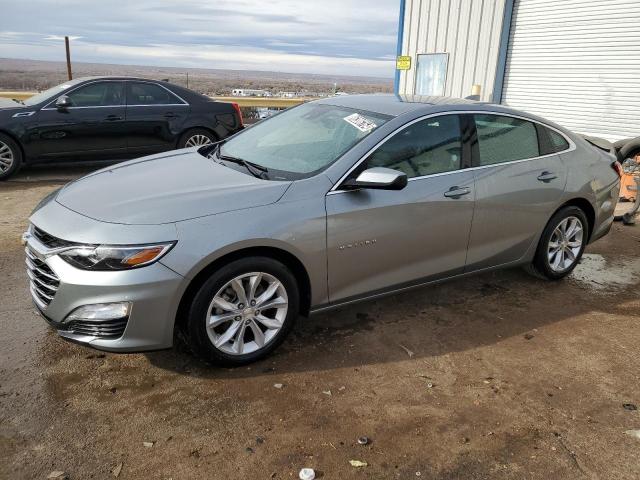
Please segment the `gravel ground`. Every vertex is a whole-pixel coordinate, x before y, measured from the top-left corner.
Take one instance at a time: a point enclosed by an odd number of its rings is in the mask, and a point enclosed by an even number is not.
[[[455,479],[640,478],[640,440],[624,432],[640,428],[640,411],[626,404],[640,405],[640,228],[616,225],[609,236],[589,247],[584,259],[571,278],[559,283],[542,282],[518,270],[489,273],[362,304],[301,320],[292,335],[273,357],[249,367],[231,370],[207,367],[182,351],[171,350],[144,354],[106,354],[60,340],[34,311],[29,297],[20,237],[31,209],[48,191],[96,167],[66,167],[27,169],[13,180],[0,184],[0,340],[0,479],[44,479],[53,471],[65,471],[71,479],[145,478],[176,479],[296,478],[301,467],[313,467],[320,479],[398,478]],[[369,436],[370,444],[361,447],[358,436]],[[353,467],[349,460],[367,462],[367,466]]]

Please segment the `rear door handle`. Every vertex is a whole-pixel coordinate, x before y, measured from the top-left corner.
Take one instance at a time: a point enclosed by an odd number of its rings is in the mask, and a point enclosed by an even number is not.
[[[123,117],[122,116],[114,115],[110,115],[106,117],[106,121],[118,121],[123,119]]]
[[[545,171],[536,178],[540,181],[547,183],[557,178],[556,174],[552,172]]]
[[[459,198],[462,196],[469,194],[471,192],[470,188],[466,187],[464,187],[452,186],[448,191],[444,192],[444,197],[451,198]]]
[[[165,114],[164,115],[165,118],[170,119],[176,118],[179,116],[173,113],[174,112],[170,112]]]

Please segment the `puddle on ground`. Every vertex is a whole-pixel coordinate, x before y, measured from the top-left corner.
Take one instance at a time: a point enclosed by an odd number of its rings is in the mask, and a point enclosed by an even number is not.
[[[570,276],[572,280],[596,290],[601,290],[620,289],[640,282],[640,258],[626,258],[622,257],[613,261],[606,260],[604,256],[597,254],[584,254],[579,265],[575,269]]]

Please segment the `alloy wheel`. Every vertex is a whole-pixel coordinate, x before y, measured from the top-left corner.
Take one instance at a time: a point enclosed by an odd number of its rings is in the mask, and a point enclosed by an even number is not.
[[[561,221],[554,230],[549,241],[547,251],[547,256],[550,268],[555,272],[560,273],[566,271],[574,265],[578,258],[583,244],[584,232],[582,221],[578,218],[574,216],[569,216]]]
[[[228,355],[244,355],[260,350],[273,340],[282,327],[287,316],[288,308],[288,297],[284,285],[275,276],[262,272],[253,272],[240,275],[227,282],[214,296],[208,308],[206,320],[207,333],[214,347]]]
[[[8,171],[12,167],[15,160],[14,154],[11,148],[5,143],[0,140],[0,173],[4,173]]]
[[[205,135],[200,134],[196,134],[190,137],[189,137],[185,144],[185,147],[197,147],[211,144],[213,143],[211,139]]]

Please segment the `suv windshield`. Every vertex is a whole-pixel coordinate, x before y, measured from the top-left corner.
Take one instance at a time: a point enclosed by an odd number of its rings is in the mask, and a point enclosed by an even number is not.
[[[285,111],[246,130],[223,144],[220,149],[220,156],[238,158],[266,168],[276,175],[269,178],[293,179],[307,177],[327,167],[349,149],[387,121],[389,117],[384,115],[324,104],[308,103]]]

